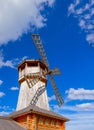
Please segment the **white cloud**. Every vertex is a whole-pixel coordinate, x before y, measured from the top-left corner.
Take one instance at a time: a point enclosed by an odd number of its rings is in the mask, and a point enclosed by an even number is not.
[[[70,120],[66,125],[66,129],[69,130],[76,130],[74,129],[78,130],[80,129],[81,130],[87,130],[92,129],[93,130],[94,128],[94,111],[93,113],[87,112],[89,113],[83,113],[69,114],[64,115],[67,116]]]
[[[83,29],[87,28],[86,27],[85,22],[85,20],[81,19],[79,23],[79,26]]]
[[[15,91],[20,89],[17,87],[11,87],[10,90]]]
[[[24,56],[22,59],[22,61],[28,58],[28,56]]]
[[[0,109],[6,110],[10,108],[11,107],[7,106],[3,105],[5,106],[0,106]]]
[[[4,92],[0,92],[0,98],[6,95],[5,94]]]
[[[16,69],[16,66],[22,61],[27,58],[29,57],[25,56],[21,58],[17,59],[19,58],[17,58],[10,60],[5,60],[3,54],[1,50],[0,52],[0,68],[5,67],[9,67],[15,69]]]
[[[53,109],[51,109],[58,113],[70,119],[71,120],[67,123],[66,124],[66,129],[69,130],[80,130],[78,129],[83,130],[94,129],[94,124],[93,126],[94,122],[94,103],[81,103],[83,104],[79,104],[74,106],[75,105],[71,106],[62,106],[61,108],[56,105],[54,105]],[[89,125],[86,125],[87,124]]]
[[[5,116],[9,115],[10,112],[2,111],[1,113],[0,111],[0,116]]]
[[[4,105],[5,106],[0,106],[0,116],[7,116],[8,115],[15,110],[15,109],[10,106]]]
[[[5,44],[11,40],[12,41],[16,40],[23,34],[28,32],[29,31],[33,31],[34,28],[41,28],[45,26],[47,18],[46,17],[43,13],[44,9],[45,11],[45,6],[52,7],[55,1],[56,0],[0,0],[0,45]]]
[[[54,100],[56,100],[56,98],[54,94],[53,96],[49,97],[48,98],[49,102],[50,102]]]
[[[93,42],[92,45],[94,44],[94,33],[90,33],[92,34],[87,34],[86,38],[89,43]]]
[[[76,130],[74,129],[79,130],[79,129],[82,130],[86,130],[91,129],[93,130],[94,128],[94,124],[93,126],[94,122],[94,102],[90,102],[92,103],[88,102],[86,104],[86,100],[85,103],[81,101],[83,103],[78,104],[77,100],[76,102],[72,101],[74,102],[71,101],[71,103],[67,103],[69,102],[65,103],[62,107],[60,107],[57,105],[53,105],[51,106],[52,110],[53,110],[58,113],[64,116],[65,117],[69,118],[71,120],[67,123],[66,124],[66,130]],[[94,90],[92,90],[78,89],[76,92],[74,88],[73,90],[71,87],[70,91],[71,93],[80,94],[80,93],[82,94],[86,93],[84,94],[93,94],[94,96]],[[69,92],[68,90],[67,93]]]
[[[1,54],[0,57],[0,68],[5,67],[15,68],[14,65],[13,61],[11,60],[9,60],[5,61],[3,56]]]
[[[83,1],[79,0],[74,0],[70,5],[68,9],[68,12],[69,16],[70,14],[74,16],[74,17],[78,19],[78,24],[85,34],[86,35],[86,39],[89,44],[94,44],[94,30],[93,32],[94,28],[94,19],[93,21],[94,13],[94,1],[92,0],[88,1],[90,0],[84,2],[83,4]]]
[[[0,81],[0,85],[2,85],[3,81],[1,79]]]
[[[77,105],[76,106],[77,108],[81,110],[89,111],[93,110],[94,112],[94,103],[85,103]]]
[[[83,104],[69,105],[64,105],[61,107],[60,107],[57,105],[55,105],[51,106],[54,111],[59,112],[57,113],[64,112],[66,109],[66,111],[79,112],[87,112],[85,111],[90,112],[92,112],[90,111],[94,112],[94,103],[81,103]]]
[[[65,92],[69,95],[66,97],[70,100],[94,100],[94,90],[87,90],[83,88],[73,89],[75,88],[71,88],[67,91]]]
[[[58,113],[70,119],[71,120],[67,123],[66,124],[66,129],[69,130],[80,130],[78,129],[83,130],[94,129],[94,124],[93,126],[94,122],[94,103],[81,103],[83,104],[72,105],[74,106],[67,105],[61,106],[63,107],[59,107],[56,105],[54,105],[52,109],[53,110]],[[89,125],[86,125],[87,124]]]

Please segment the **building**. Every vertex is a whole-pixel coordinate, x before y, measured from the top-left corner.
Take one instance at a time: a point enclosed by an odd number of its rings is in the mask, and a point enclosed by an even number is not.
[[[65,130],[65,122],[69,121],[68,120],[68,119],[50,110],[46,110],[38,107],[36,106],[31,105],[21,110],[15,112],[11,114],[10,113],[10,118],[11,118],[20,124],[25,128],[29,130]]]
[[[12,113],[7,117],[1,117],[0,120],[0,130],[65,130],[65,122],[69,121],[69,119],[62,116],[50,110],[46,89],[47,80],[47,76],[43,74],[47,71],[48,67],[42,62],[39,60],[25,60],[18,66],[19,76],[20,89],[17,106],[16,111]],[[3,124],[5,124],[5,125],[3,128]]]

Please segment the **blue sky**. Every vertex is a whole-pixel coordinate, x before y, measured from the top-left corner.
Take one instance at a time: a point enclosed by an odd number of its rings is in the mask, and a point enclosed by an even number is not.
[[[31,33],[40,33],[43,43],[45,49],[50,63],[50,68],[59,67],[63,75],[56,76],[54,77],[62,95],[65,101],[64,105],[60,108],[57,106],[51,84],[48,80],[47,90],[49,98],[50,107],[55,111],[71,119],[69,123],[66,124],[67,130],[83,130],[94,129],[94,19],[94,0],[85,0],[87,1],[81,0],[29,0],[25,1],[21,0],[20,1],[16,0],[1,0],[0,3],[0,115],[6,115],[15,110],[17,102],[19,91],[18,75],[17,66],[22,60],[26,58],[35,59],[40,58],[36,48],[31,38]]]

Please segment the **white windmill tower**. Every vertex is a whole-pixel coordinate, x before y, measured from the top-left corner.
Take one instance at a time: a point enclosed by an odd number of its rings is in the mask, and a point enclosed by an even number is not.
[[[53,78],[53,75],[56,74],[60,74],[60,72],[58,68],[56,68],[52,70],[49,69],[49,66],[45,51],[42,44],[42,40],[40,39],[40,35],[38,34],[33,34],[32,37],[35,44],[40,54],[42,61],[38,60],[26,60],[21,63],[18,67],[19,72],[19,76],[20,90],[18,100],[17,106],[16,110],[19,110],[24,108],[30,105],[35,105],[41,108],[48,110],[50,110],[48,102],[47,91],[46,93],[47,76],[48,74],[50,77],[50,81],[51,79],[52,86],[54,90],[56,98],[58,102],[58,105],[61,106],[64,102],[60,93]]]

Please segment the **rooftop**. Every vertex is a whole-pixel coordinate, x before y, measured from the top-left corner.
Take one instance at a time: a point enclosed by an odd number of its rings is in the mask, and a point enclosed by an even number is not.
[[[29,106],[21,110],[17,111],[14,112],[9,115],[9,117],[14,118],[19,116],[24,115],[28,113],[35,113],[36,114],[45,116],[55,118],[61,120],[63,120],[65,122],[69,121],[69,119],[65,117],[50,110],[45,110],[36,106],[32,105],[29,105]]]
[[[39,63],[40,63],[41,66],[47,69],[48,69],[45,63],[44,64],[41,60],[37,59],[38,60],[32,59],[25,59],[25,60],[21,62],[18,66],[18,69],[23,66],[26,64],[24,63],[30,64],[34,64],[32,65],[36,64],[35,65]]]
[[[24,128],[16,122],[15,121],[8,117],[6,117],[0,116],[0,130],[27,130]]]

